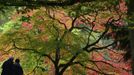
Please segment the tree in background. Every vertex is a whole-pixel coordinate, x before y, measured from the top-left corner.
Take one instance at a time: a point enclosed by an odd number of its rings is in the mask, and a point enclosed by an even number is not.
[[[132,74],[134,75],[134,63],[133,65],[134,59],[134,49],[133,51],[134,47],[134,41],[133,36],[134,36],[133,32],[134,32],[133,28],[134,22],[133,23],[134,13],[134,6],[133,8],[134,1],[132,0],[127,0],[128,5],[127,3],[128,9],[128,14],[127,12],[128,18],[128,23],[130,27],[129,30],[130,44],[131,49],[128,51],[127,50],[128,55],[126,56],[130,58],[127,58],[132,60],[131,64],[132,66]]]

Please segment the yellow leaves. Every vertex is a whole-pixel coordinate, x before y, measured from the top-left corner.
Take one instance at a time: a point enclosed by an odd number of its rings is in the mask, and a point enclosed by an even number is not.
[[[44,42],[48,42],[50,38],[48,35],[40,35],[42,36],[38,36],[37,40],[44,41]]]

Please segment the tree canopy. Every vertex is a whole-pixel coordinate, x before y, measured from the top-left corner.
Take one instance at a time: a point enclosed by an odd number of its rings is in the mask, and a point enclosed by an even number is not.
[[[1,5],[1,7],[6,6],[15,6],[12,8],[16,9],[14,14],[11,16],[11,20],[3,25],[4,26],[0,28],[1,30],[1,34],[0,39],[3,41],[0,41],[1,50],[3,50],[7,52],[13,50],[17,51],[21,51],[33,54],[36,57],[32,59],[38,59],[37,63],[35,68],[38,68],[42,70],[46,70],[44,67],[44,57],[48,57],[45,60],[49,61],[51,63],[47,63],[54,66],[55,70],[55,75],[62,75],[71,68],[74,72],[76,75],[77,71],[73,68],[78,67],[79,73],[82,74],[86,74],[86,69],[89,69],[96,72],[100,74],[109,74],[108,72],[98,69],[100,68],[92,68],[92,66],[87,66],[92,64],[97,67],[96,62],[100,62],[101,61],[96,61],[92,58],[91,54],[94,52],[98,52],[103,53],[100,51],[109,50],[113,50],[118,48],[119,50],[128,49],[128,37],[125,36],[128,35],[127,28],[127,23],[125,22],[127,7],[126,9],[125,4],[118,0],[113,1],[109,0],[54,0],[45,0],[47,1],[39,0],[30,0],[26,1],[20,0],[12,0],[14,1],[8,0],[2,0],[4,1],[0,1]],[[103,61],[101,62],[110,65],[109,63]],[[9,9],[3,8],[3,10],[7,10]],[[31,57],[32,55],[28,57],[32,58]],[[108,60],[111,58],[107,58]],[[124,44],[125,41],[125,46]]]

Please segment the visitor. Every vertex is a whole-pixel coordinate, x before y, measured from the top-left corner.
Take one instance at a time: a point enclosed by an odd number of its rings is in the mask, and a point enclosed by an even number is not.
[[[13,62],[14,58],[12,57],[11,57],[3,63],[2,67],[2,71],[1,75],[13,75]]]
[[[16,59],[13,67],[13,75],[23,75],[23,70],[20,64],[20,60],[18,59]]]

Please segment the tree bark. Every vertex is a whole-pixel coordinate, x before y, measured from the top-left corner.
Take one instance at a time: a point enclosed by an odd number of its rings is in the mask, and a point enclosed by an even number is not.
[[[134,75],[134,30],[130,30],[129,34],[130,32],[130,41],[131,51],[132,49],[131,54],[132,64],[131,62],[132,74]]]
[[[130,47],[131,47],[131,59],[132,59],[131,68],[132,68],[132,74],[134,75],[134,30],[133,29],[132,30],[129,30],[129,35],[130,35],[129,37],[130,37]],[[129,0],[129,3],[128,3],[128,17],[129,17],[129,19],[131,20],[131,19],[134,19],[134,17],[133,17],[134,16],[133,13],[134,13],[134,0]],[[129,26],[134,26],[134,24],[131,23],[131,24],[129,23]],[[132,16],[133,15],[133,16]]]

